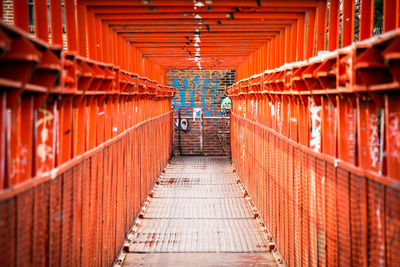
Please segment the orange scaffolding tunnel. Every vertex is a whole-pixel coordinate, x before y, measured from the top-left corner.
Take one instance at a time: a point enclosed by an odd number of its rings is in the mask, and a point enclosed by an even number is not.
[[[251,203],[254,214],[266,235],[264,252],[273,252],[278,266],[400,266],[400,5],[398,0],[88,0],[0,0],[0,169],[0,266],[97,266],[124,265],[121,256],[135,247],[129,237],[146,214],[150,199],[160,207],[169,201],[175,205],[194,203],[189,197],[205,198],[201,191],[188,194],[188,199],[174,202],[173,197],[160,203],[155,196],[168,179],[199,179],[213,177],[206,186],[208,194],[240,183],[242,197]],[[230,160],[213,157],[174,157],[174,136],[177,130],[174,103],[179,95],[181,102],[195,96],[194,89],[185,83],[185,92],[170,82],[170,71],[235,71],[236,81],[225,89],[231,101],[230,112],[224,112],[223,124],[230,113],[229,128]],[[203,102],[193,105],[193,124],[200,109],[201,143],[210,126],[205,124],[202,112],[221,109]],[[238,213],[241,202],[235,202],[236,196],[221,204]],[[251,235],[248,242],[258,239]]]

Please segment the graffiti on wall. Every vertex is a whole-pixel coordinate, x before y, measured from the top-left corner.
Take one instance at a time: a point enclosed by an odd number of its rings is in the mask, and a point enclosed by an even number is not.
[[[202,71],[179,71],[177,72],[173,82],[173,86],[177,91],[178,96],[174,97],[174,106],[176,110],[185,109],[188,115],[192,117],[192,110],[200,108],[203,110],[205,116],[222,115],[220,108],[220,104],[225,96],[224,93],[226,89],[229,85],[221,83],[221,80],[224,76],[224,72],[220,70]]]

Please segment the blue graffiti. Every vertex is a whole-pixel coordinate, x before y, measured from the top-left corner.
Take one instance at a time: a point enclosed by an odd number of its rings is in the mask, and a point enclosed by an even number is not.
[[[216,101],[216,94],[219,83],[217,82],[214,86],[214,88],[213,89],[208,79],[206,78],[205,77],[203,84],[202,104],[202,107],[206,116],[211,116],[211,114],[210,110],[212,110],[214,109],[217,115],[222,115],[222,113],[217,110],[216,107],[215,103]],[[206,104],[206,100],[205,98],[207,85],[210,90],[211,100],[209,109],[207,109]]]
[[[213,86],[210,82],[206,77],[202,82],[196,74],[190,87],[189,82],[185,76],[183,79],[183,89],[176,78],[173,83],[173,87],[178,90],[178,92],[180,99],[180,103],[178,106],[176,97],[173,98],[174,103],[174,107],[178,110],[184,108],[189,116],[193,116],[190,109],[197,108],[195,102],[195,95],[196,91],[202,89],[201,100],[201,107],[203,111],[206,116],[212,116],[211,112],[214,111],[216,115],[223,115],[216,107],[217,90],[220,82],[216,82]],[[207,87],[210,93],[210,100],[208,105],[206,99]],[[186,97],[188,91],[190,104],[187,104]],[[222,97],[221,92],[218,97]]]

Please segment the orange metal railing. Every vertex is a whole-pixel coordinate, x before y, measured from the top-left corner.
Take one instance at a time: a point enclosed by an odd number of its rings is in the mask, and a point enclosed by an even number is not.
[[[400,175],[400,126],[399,60],[400,44],[400,29],[379,36],[342,49],[297,63],[289,64],[240,81],[228,90],[232,103],[231,128],[231,146],[233,163],[259,208],[286,263],[291,266],[338,266],[395,266],[400,260],[400,193],[399,189]]]
[[[19,29],[0,22],[0,228],[0,266],[62,265],[67,266],[109,265],[113,262],[136,215],[151,186],[171,155],[172,149],[173,119],[171,100],[175,93],[174,89],[160,85],[155,81],[121,69],[117,66],[87,59],[72,52],[63,52],[60,46],[45,43]]]

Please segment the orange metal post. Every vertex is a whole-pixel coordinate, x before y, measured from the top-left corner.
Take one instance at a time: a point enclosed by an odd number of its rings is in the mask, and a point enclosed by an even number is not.
[[[297,50],[298,42],[297,44],[298,39],[297,35],[298,35],[297,23],[294,23],[291,27],[291,43],[288,45],[290,45],[291,55],[290,62],[294,62],[298,60],[297,57]]]
[[[45,41],[45,42],[49,42],[48,22],[47,11],[47,0],[34,0],[34,8],[35,16],[34,14],[35,24],[35,33],[37,37]]]
[[[6,164],[5,166],[6,160],[6,132],[7,110],[7,101],[6,103],[7,96],[5,91],[0,92],[0,178],[0,190],[1,190],[5,187],[6,175]]]
[[[388,31],[393,30],[399,27],[399,0],[384,0],[383,11],[383,32],[387,32]]]
[[[74,98],[73,115],[73,157],[83,154],[85,151],[86,140],[82,137],[86,134],[87,129],[86,122],[87,124],[86,107],[86,97],[78,96]]]
[[[13,3],[13,11],[14,25],[15,25],[24,30],[27,31],[29,30],[29,23],[28,6],[27,1],[21,0],[14,0]]]
[[[88,30],[87,33],[85,29],[83,29],[78,31],[78,32],[80,39],[84,36],[85,44],[85,49],[86,47],[86,39],[87,41],[87,51],[89,58],[96,60],[98,60],[97,47],[98,41],[98,37],[96,33],[100,30],[96,25],[95,17],[93,13],[89,11],[85,14],[87,15],[80,19],[87,19],[84,21],[80,21],[81,26],[82,25],[94,25],[94,29]],[[83,42],[84,41],[80,40],[80,53],[84,52],[83,47]],[[82,6],[81,6],[82,9],[86,7]],[[85,11],[81,11],[80,13],[84,12]]]
[[[327,1],[325,4],[322,0],[318,5],[317,10],[316,8],[317,16],[316,21],[317,21],[316,42],[316,51],[322,51],[326,50],[326,22],[327,18],[326,15],[327,5]]]
[[[330,0],[329,19],[328,40],[328,50],[332,51],[338,48],[339,25],[339,10],[340,4],[339,0]]]
[[[350,45],[354,40],[354,1],[352,0],[343,0],[342,7],[342,36],[341,34],[342,47],[344,47]]]
[[[95,26],[96,32],[96,48],[97,60],[105,62],[104,58],[103,51],[102,47],[104,46],[104,40],[103,42],[104,37],[102,36],[103,32],[101,20],[100,18],[95,16],[95,24],[93,24],[97,26]]]
[[[34,153],[35,157],[34,158],[35,165],[33,166],[35,175],[40,175],[49,171],[55,167],[56,149],[55,142],[57,134],[55,133],[56,117],[55,103],[49,99],[49,101],[42,104],[39,108],[35,110],[35,131],[34,141],[35,139]]]
[[[374,13],[374,0],[361,0],[360,9],[360,25],[359,36],[359,40],[363,40],[371,37],[372,36]]]
[[[66,27],[67,42],[67,46],[69,51],[77,51],[78,47],[77,42],[77,29],[76,25],[75,6],[75,1],[73,0],[65,0],[64,3],[64,8]],[[82,26],[78,22],[79,28],[79,30],[82,30]],[[82,2],[78,1],[78,6]],[[79,19],[81,14],[79,14],[78,17]],[[83,55],[85,54],[80,54]]]
[[[305,56],[305,45],[304,47],[305,39],[305,31],[306,27],[305,22],[305,15],[301,16],[300,15],[297,26],[298,31],[297,38],[297,44],[298,44],[296,53],[297,57],[296,56],[297,60],[304,60]]]
[[[64,45],[63,44],[63,35],[62,14],[62,9],[61,2],[58,0],[51,0],[50,3],[51,24],[51,40],[52,44]]]
[[[109,26],[107,23],[103,22],[101,24],[102,29],[101,50],[102,48],[103,61],[108,63],[111,62],[111,53],[110,51],[111,47],[110,43]],[[130,71],[132,71],[131,69]]]
[[[316,9],[311,9],[308,13],[307,33],[306,52],[306,58],[312,57],[314,55],[315,41],[315,36],[316,16]]]
[[[19,168],[14,169],[18,176],[18,183],[26,180],[33,176],[32,170],[33,142],[33,123],[34,97],[29,94],[24,94],[21,96],[20,119],[20,142],[20,146],[18,147],[19,153]]]

